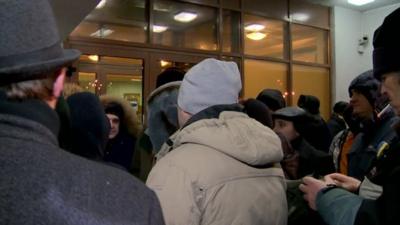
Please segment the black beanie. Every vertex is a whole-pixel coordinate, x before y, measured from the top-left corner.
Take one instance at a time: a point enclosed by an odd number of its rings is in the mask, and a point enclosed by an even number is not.
[[[263,103],[262,102],[251,98],[249,99],[243,103],[244,107],[244,110],[250,118],[252,118],[263,124],[263,125],[271,128],[272,126],[272,120],[271,113],[268,107]]]
[[[166,69],[163,72],[158,75],[156,83],[156,88],[157,88],[167,83],[173,82],[176,81],[182,81],[185,74],[185,71],[182,70],[176,67],[170,67]]]
[[[275,89],[264,89],[263,91],[259,93],[256,99],[264,103],[269,108],[273,111],[275,111],[279,109],[284,108],[286,105],[285,99],[284,99],[282,94],[279,90]]]
[[[121,120],[123,120],[124,116],[124,111],[121,105],[115,102],[110,102],[104,106],[105,113],[107,114],[111,114],[115,115]]]
[[[348,89],[349,93],[349,96],[352,97],[352,90],[354,90],[360,93],[365,96],[372,107],[375,107],[375,103],[377,99],[379,96],[380,86],[380,82],[376,79],[374,78],[372,69],[361,74],[354,79],[353,80],[350,85]]]
[[[319,99],[317,97],[310,95],[300,95],[299,100],[298,98],[297,107],[298,105],[301,109],[302,108],[308,112],[313,115],[319,115],[320,111],[319,112],[320,103]]]
[[[373,44],[374,48],[373,53],[373,61],[374,75],[377,79],[381,79],[383,74],[391,72],[395,72],[400,71],[400,61],[398,55],[400,51],[400,33],[399,29],[400,25],[400,7],[393,12],[387,16],[384,20],[382,24],[374,33]]]

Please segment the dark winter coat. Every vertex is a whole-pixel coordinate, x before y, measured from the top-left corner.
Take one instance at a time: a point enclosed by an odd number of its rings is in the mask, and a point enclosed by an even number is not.
[[[331,137],[335,137],[339,132],[345,129],[346,129],[346,124],[343,118],[339,117],[339,115],[337,114],[333,114],[327,122],[327,126],[330,132],[331,136]]]
[[[0,224],[16,225],[23,224],[29,225],[44,224],[88,225],[111,224],[164,224],[159,203],[155,194],[136,179],[128,174],[110,167],[80,157],[67,152],[58,147],[57,136],[59,122],[56,113],[52,110],[42,101],[32,100],[19,103],[9,103],[4,98],[0,100],[0,188]]]
[[[378,149],[381,143],[393,135],[394,131],[391,127],[399,120],[394,115],[393,111],[391,111],[382,116],[380,120],[373,123],[363,123],[363,127],[361,133],[357,135],[353,142],[352,146],[348,154],[348,175],[356,178],[362,180],[371,168],[372,162],[375,160]]]

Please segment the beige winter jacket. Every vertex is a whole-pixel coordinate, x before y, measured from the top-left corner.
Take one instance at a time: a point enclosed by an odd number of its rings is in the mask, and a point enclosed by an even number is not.
[[[287,220],[287,207],[284,176],[279,164],[283,156],[280,140],[273,131],[242,113],[225,111],[221,113],[218,119],[203,119],[187,126],[174,136],[172,151],[160,160],[152,170],[146,184],[153,189],[159,197],[164,215],[166,225],[281,225],[285,225]]]

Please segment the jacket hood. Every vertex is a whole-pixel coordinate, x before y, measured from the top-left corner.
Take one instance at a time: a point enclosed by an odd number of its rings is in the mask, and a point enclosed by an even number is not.
[[[168,140],[169,136],[173,134],[178,128],[177,103],[177,98],[179,89],[181,82],[177,81],[175,82],[167,83],[154,90],[150,95],[147,100],[147,126],[146,133],[149,137],[153,146],[153,150],[157,153],[160,149],[163,143]]]
[[[250,118],[244,113],[232,111],[225,111],[220,113],[218,118],[205,119],[199,120],[186,126],[174,136],[173,145],[174,149],[184,144],[194,144],[203,145],[216,150],[247,164],[254,166],[262,166],[273,163],[277,163],[281,161],[283,157],[283,153],[279,137],[269,128],[263,125],[255,120]]]
[[[128,133],[136,138],[140,132],[141,128],[138,122],[136,113],[134,109],[130,106],[129,102],[124,99],[119,97],[103,95],[104,96],[100,96],[100,100],[103,106],[103,107],[111,103],[115,103],[119,104],[122,108],[124,112],[124,117],[121,123],[123,123],[127,129]]]
[[[310,95],[300,95],[297,104],[298,106],[304,109],[308,112],[314,115],[318,115],[320,113],[319,109],[320,105],[320,102],[318,98],[314,96]]]

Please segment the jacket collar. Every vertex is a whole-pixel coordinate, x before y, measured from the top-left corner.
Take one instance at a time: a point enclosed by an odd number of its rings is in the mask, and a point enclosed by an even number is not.
[[[49,107],[46,103],[40,100],[31,99],[27,100],[19,101],[11,101],[7,100],[6,94],[2,91],[0,91],[0,114],[7,114],[23,118],[37,122],[49,129],[56,137],[58,136],[60,124],[58,116],[54,110]]]

